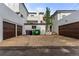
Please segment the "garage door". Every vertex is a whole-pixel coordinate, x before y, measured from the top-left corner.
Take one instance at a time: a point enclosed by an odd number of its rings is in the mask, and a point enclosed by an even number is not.
[[[26,30],[26,35],[32,35],[32,30]]]
[[[76,23],[66,24],[68,25],[59,26],[59,34],[62,35],[75,38],[79,38],[79,22],[74,22]]]
[[[15,25],[7,22],[3,22],[3,39],[12,38],[10,37],[15,37]]]
[[[22,35],[22,26],[17,25],[17,33],[18,37],[20,35]]]

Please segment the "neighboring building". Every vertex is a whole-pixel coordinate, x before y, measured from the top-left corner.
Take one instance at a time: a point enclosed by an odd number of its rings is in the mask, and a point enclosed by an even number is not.
[[[38,23],[45,23],[44,19],[43,21],[44,13],[45,12],[40,12],[36,11],[38,12],[29,12],[28,18],[27,19],[27,23],[30,21],[36,21]]]
[[[24,4],[25,3],[5,3],[6,7],[7,6],[14,12],[18,15],[23,18],[23,23],[26,23],[27,18],[28,14],[28,11]],[[23,32],[22,30],[23,34],[27,33],[25,31],[25,26],[23,26]]]
[[[59,24],[61,24],[60,21],[64,21],[62,19],[67,16],[68,16],[77,10],[57,10],[52,16],[53,24],[52,31],[57,34],[59,34]]]
[[[41,32],[41,34],[45,34],[46,29],[45,31],[45,29],[46,25],[44,19],[43,21],[44,13],[45,12],[29,12],[27,19],[27,23],[25,23],[25,30],[28,31],[32,31],[34,29],[39,29]]]
[[[60,20],[59,21],[59,34],[62,35],[70,37],[77,38],[79,39],[79,10],[76,10],[76,11],[69,15],[65,17]]]
[[[23,29],[24,23],[24,18],[23,18],[19,16],[13,11],[4,4],[2,3],[0,3],[0,40],[1,42],[4,38],[5,39],[18,36],[23,34],[23,30],[22,32]]]

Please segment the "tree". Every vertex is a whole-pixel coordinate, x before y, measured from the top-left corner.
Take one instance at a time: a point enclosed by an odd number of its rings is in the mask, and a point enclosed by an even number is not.
[[[46,7],[46,11],[44,17],[44,19],[46,23],[46,32],[49,32],[50,31],[50,27],[52,23],[51,17],[50,14],[50,8]]]

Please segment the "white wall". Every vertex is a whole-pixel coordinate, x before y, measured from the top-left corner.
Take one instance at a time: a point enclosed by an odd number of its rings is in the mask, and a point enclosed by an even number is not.
[[[79,11],[75,11],[75,12],[63,18],[59,21],[59,26],[62,25],[69,24],[70,23],[79,22]]]
[[[44,22],[42,18],[44,17],[36,16],[34,17],[28,16],[28,19],[26,20],[31,21],[38,21],[38,23],[41,23],[42,20]]]
[[[23,34],[25,35],[26,34],[26,30],[32,30],[32,25],[24,25],[23,28]]]
[[[58,13],[58,20],[61,20],[62,18],[67,16],[71,14],[73,12],[68,12],[64,13],[60,12],[62,13]]]
[[[17,12],[19,12],[19,3],[4,3],[5,5],[9,7],[12,11]]]
[[[23,18],[22,18],[19,16],[6,6],[4,4],[0,3],[0,16],[4,19],[6,20],[4,21],[7,21],[15,23],[19,25],[23,25]]]
[[[46,30],[45,31],[46,25],[37,25],[37,29],[40,29],[41,33],[41,34],[45,34]]]
[[[28,14],[28,10],[24,7],[23,3],[19,3],[19,10],[20,12],[23,16],[25,20],[25,22],[26,22]]]
[[[54,33],[58,33],[58,14],[54,16],[52,20],[53,20],[53,25],[52,30]]]
[[[29,16],[27,18],[28,22],[29,21],[33,20],[31,21],[35,20],[33,21],[38,21],[38,23],[41,23],[41,20],[44,24],[45,22],[43,19],[44,15],[39,15],[39,12],[35,12],[38,13],[33,15],[35,16],[30,16],[33,14],[29,14]]]
[[[32,30],[32,25],[25,25],[25,29],[28,30]]]
[[[26,9],[25,8],[23,4],[22,3],[18,3],[19,5],[19,11],[23,16],[24,20],[23,18],[23,23],[26,23],[27,22],[28,10]],[[26,28],[24,24],[23,27],[23,31],[22,31],[24,36],[24,34],[26,34],[25,30],[29,28],[28,27]]]
[[[36,25],[36,29],[40,29],[41,33],[41,34],[45,34],[46,29],[45,31],[45,25]],[[25,25],[24,28],[24,34],[26,34],[26,30],[33,30],[32,27],[32,25]]]
[[[37,16],[32,17],[34,16],[29,16],[28,15],[27,20],[31,21],[30,20],[34,21],[32,20],[36,21],[37,19],[37,22],[39,17]]]
[[[23,16],[25,20],[23,21],[26,22],[28,13],[28,10],[24,7],[23,3],[6,3],[4,4],[8,7],[13,11],[16,12],[20,12]]]
[[[31,17],[33,16],[28,16],[27,19],[28,21],[32,21],[30,20],[34,21],[38,21],[38,23],[41,23],[42,20],[44,24],[46,22],[43,20],[43,16],[37,16]]]

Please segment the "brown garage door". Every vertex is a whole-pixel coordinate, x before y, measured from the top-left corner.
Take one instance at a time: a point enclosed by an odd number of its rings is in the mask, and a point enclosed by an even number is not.
[[[79,38],[79,22],[74,22],[76,23],[66,24],[68,25],[59,26],[59,34],[62,35],[70,37]]]
[[[18,37],[20,35],[22,35],[22,26],[17,25],[17,33]]]
[[[10,37],[15,37],[15,25],[7,22],[3,21],[3,39],[12,38]]]

